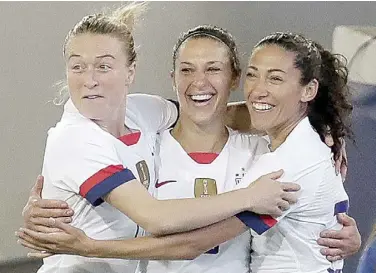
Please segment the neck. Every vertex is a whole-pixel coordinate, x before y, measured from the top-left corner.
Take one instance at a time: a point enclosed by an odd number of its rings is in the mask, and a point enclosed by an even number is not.
[[[198,124],[193,121],[185,116],[181,116],[178,122],[174,128],[171,133],[172,135],[180,144],[187,153],[198,152],[205,152],[220,153],[227,141],[229,135],[227,129],[224,124],[223,120],[214,121],[209,124]]]
[[[270,141],[271,151],[273,151],[277,149],[281,144],[285,142],[285,141],[288,136],[299,123],[300,121],[306,117],[306,114],[304,113],[293,121],[293,122],[288,121],[290,122],[287,124],[282,124],[276,128],[267,131],[268,137],[269,135]]]
[[[131,131],[130,129],[126,127],[125,122],[125,107],[121,107],[117,110],[119,111],[114,111],[113,115],[107,117],[107,118],[99,120],[91,120],[94,122],[100,127],[112,135],[117,138],[126,134],[130,133]]]

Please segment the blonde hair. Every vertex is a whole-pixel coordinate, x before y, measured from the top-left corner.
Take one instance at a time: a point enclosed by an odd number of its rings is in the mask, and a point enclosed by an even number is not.
[[[68,33],[65,39],[63,47],[63,56],[65,56],[68,43],[74,37],[83,34],[91,34],[108,35],[117,39],[124,44],[124,52],[127,57],[127,65],[130,65],[136,62],[137,56],[133,35],[133,30],[137,21],[146,10],[148,6],[146,2],[134,2],[122,6],[114,10],[107,10],[107,12],[97,13],[83,17]],[[54,104],[59,105],[63,104],[69,97],[68,90],[65,81],[60,81],[55,86],[59,88],[57,97],[53,100]]]
[[[136,59],[136,53],[134,43],[133,34],[132,34],[135,23],[140,16],[146,9],[146,2],[140,3],[133,3],[123,6],[122,6],[111,12],[94,14],[83,17],[69,32],[65,39],[63,49],[63,53],[65,56],[67,44],[72,37],[82,34],[96,34],[109,35],[118,39],[124,43],[125,52],[128,57],[128,65],[132,64]]]

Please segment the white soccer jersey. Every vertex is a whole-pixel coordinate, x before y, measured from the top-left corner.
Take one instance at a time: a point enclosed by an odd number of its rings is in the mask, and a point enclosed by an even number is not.
[[[320,252],[321,247],[316,242],[321,231],[327,229],[335,229],[339,230],[342,226],[337,222],[336,214],[347,211],[348,205],[348,197],[344,189],[341,177],[336,175],[330,149],[324,144],[309,122],[308,118],[304,118],[290,134],[284,143],[273,152],[262,155],[250,168],[238,187],[245,187],[260,176],[283,168],[284,174],[280,181],[300,183],[301,189],[297,203],[293,206],[280,217],[276,219],[266,216],[260,216],[250,213],[243,213],[251,216],[245,220],[253,230],[251,265],[252,272],[263,273],[340,273],[343,265],[343,261],[329,262]]]
[[[250,163],[259,155],[267,152],[267,143],[264,139],[254,136],[244,135],[230,130],[230,136],[226,144],[220,154],[204,153],[193,153],[188,155],[181,146],[171,135],[170,129],[161,135],[160,156],[160,167],[154,194],[160,200],[171,199],[202,197],[218,194],[231,190],[239,183]],[[250,232],[248,231],[235,238],[217,247],[193,260],[181,261],[149,261],[146,272],[149,273],[171,273],[206,272],[204,273],[233,272],[241,273],[249,272],[249,262]]]
[[[116,138],[79,113],[70,100],[66,103],[61,121],[49,131],[46,147],[42,173],[46,177],[42,197],[50,199],[58,199],[66,201],[75,212],[72,225],[81,229],[90,237],[102,240],[132,238],[140,234],[138,226],[125,215],[110,205],[104,202],[102,197],[120,185],[136,178],[146,186],[155,182],[155,163],[154,165],[156,135],[158,130],[165,129],[175,121],[177,114],[175,106],[155,96],[141,95],[128,96],[128,103],[125,124],[136,132],[122,137]],[[43,260],[44,264],[38,272],[70,273],[83,272],[98,273],[107,273],[134,272],[138,262],[119,259],[102,259],[68,255],[56,255]],[[156,111],[148,113],[147,109]],[[158,111],[157,105],[162,106]],[[152,119],[148,115],[155,115]]]

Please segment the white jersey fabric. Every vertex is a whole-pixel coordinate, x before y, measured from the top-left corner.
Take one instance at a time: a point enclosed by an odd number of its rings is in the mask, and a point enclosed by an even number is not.
[[[267,152],[267,141],[259,137],[246,135],[229,130],[230,134],[227,142],[219,155],[210,153],[197,153],[187,154],[180,144],[171,136],[171,132],[168,130],[161,134],[160,153],[160,166],[154,196],[161,200],[186,198],[203,197],[218,194],[232,190],[244,175],[245,171],[256,157]],[[215,248],[193,260],[181,261],[149,261],[147,267],[141,266],[141,272],[154,273],[186,273],[190,272],[201,273],[235,272],[240,273],[249,272],[250,238],[250,232],[247,231],[237,237]]]
[[[103,201],[102,197],[120,185],[136,178],[147,187],[155,182],[155,166],[154,162],[156,137],[159,130],[165,130],[177,119],[177,109],[173,104],[155,96],[136,94],[127,97],[127,107],[125,124],[135,132],[129,135],[116,138],[101,128],[95,123],[81,115],[70,100],[66,103],[61,121],[53,128],[49,129],[42,172],[45,180],[42,197],[48,199],[59,199],[67,202],[74,212],[72,225],[81,229],[90,237],[102,240],[132,238],[140,233],[138,226],[130,219],[115,208]],[[68,255],[56,255],[43,260],[44,264],[38,272],[71,273],[107,273],[134,272],[138,262],[119,259],[102,259]]]
[[[336,176],[331,151],[321,140],[310,124],[308,118],[304,118],[294,129],[283,144],[274,151],[263,155],[252,165],[238,187],[248,187],[249,181],[253,181],[260,176],[276,170],[284,169],[284,174],[280,181],[298,183],[301,187],[300,194],[296,203],[280,217],[276,219],[266,216],[259,216],[255,214],[249,213],[250,217],[246,221],[253,230],[251,265],[252,272],[265,273],[341,273],[344,261],[330,262],[320,252],[321,247],[316,242],[320,232],[326,229],[340,230],[342,226],[337,222],[336,214],[347,211],[348,205],[348,197],[346,193],[340,176]]]

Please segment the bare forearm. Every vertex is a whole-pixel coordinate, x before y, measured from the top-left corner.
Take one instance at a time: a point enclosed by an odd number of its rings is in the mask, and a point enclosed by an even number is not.
[[[207,198],[169,200],[157,201],[158,205],[151,207],[153,208],[149,215],[153,215],[156,221],[163,225],[158,232],[150,232],[157,235],[162,235],[188,231],[210,225],[231,217],[239,212],[246,210],[249,206],[245,197],[246,192],[236,191]]]
[[[135,239],[116,241],[95,241],[93,249],[88,253],[87,257],[112,258],[135,259],[162,260],[167,259],[188,259],[179,254],[181,252],[189,248],[189,246],[183,247],[178,247],[174,244],[167,238],[163,239],[156,237],[141,237]]]
[[[244,232],[246,228],[237,218],[233,217],[228,219],[207,227],[188,232],[159,237],[142,237],[128,240],[114,241],[94,241],[90,248],[91,248],[87,255],[91,257],[112,258],[135,259],[164,260],[182,260],[193,259],[210,249],[226,241],[231,239]]]
[[[158,200],[152,197],[138,181],[134,180],[118,187],[114,190],[106,197],[106,201],[117,208],[150,233],[156,235],[163,235],[170,234],[192,230],[212,224],[228,218],[244,210],[252,210],[252,204],[255,203],[254,198],[250,198],[253,194],[253,190],[249,188],[242,189],[210,197],[173,200]]]

